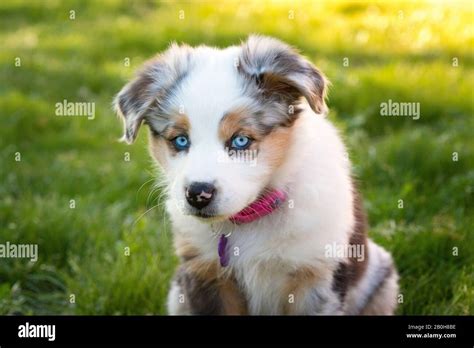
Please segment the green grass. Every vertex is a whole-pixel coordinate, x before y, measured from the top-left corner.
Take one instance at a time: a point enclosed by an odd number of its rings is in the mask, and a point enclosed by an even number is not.
[[[237,43],[253,32],[276,36],[300,48],[332,81],[329,101],[332,120],[340,127],[349,146],[371,224],[370,236],[393,253],[401,276],[402,301],[398,314],[474,314],[474,143],[473,136],[474,124],[472,7],[467,1],[448,5],[404,2],[397,4],[388,1],[370,5],[363,2],[302,3],[278,2],[261,4],[228,2],[216,6],[209,2],[156,3],[149,1],[120,2],[112,1],[4,1],[0,3],[0,116],[0,242],[39,243],[39,260],[35,264],[26,260],[0,259],[0,314],[164,314],[166,293],[176,261],[172,251],[170,227],[161,206],[144,213],[159,203],[160,193],[153,190],[154,170],[145,150],[146,138],[143,131],[134,147],[116,142],[122,130],[110,107],[113,96],[144,60],[167,46],[172,41],[223,46]],[[421,120],[379,117],[379,104],[387,100],[421,102]],[[96,102],[96,119],[55,117],[55,104],[63,100]],[[69,20],[69,10],[75,10],[76,20]],[[124,152],[130,152],[131,162],[124,161]],[[454,56],[460,62],[458,67],[451,66]],[[21,152],[21,162],[14,161],[16,152]],[[21,58],[21,67],[15,67],[15,57]],[[344,57],[349,58],[349,67],[342,66]],[[452,161],[453,152],[458,152],[459,161]],[[185,20],[178,19],[180,10],[184,10]],[[75,199],[76,209],[70,209],[70,200]],[[126,58],[130,58],[130,67],[123,65]],[[402,198],[403,210],[397,207]],[[287,18],[291,10],[295,19]]]

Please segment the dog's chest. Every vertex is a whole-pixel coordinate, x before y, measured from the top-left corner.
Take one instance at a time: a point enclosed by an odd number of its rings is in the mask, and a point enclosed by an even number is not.
[[[204,226],[200,225],[184,224],[182,220],[176,220],[175,229],[186,233],[186,239],[191,246],[198,251],[201,258],[213,264],[219,264],[219,236],[227,235],[226,250],[228,266],[220,268],[222,272],[233,276],[226,279],[235,279],[239,294],[244,297],[242,302],[237,298],[236,303],[245,303],[247,313],[253,315],[270,315],[306,313],[310,307],[318,311],[320,299],[326,295],[319,295],[320,287],[328,288],[326,283],[321,284],[320,279],[331,279],[330,268],[317,245],[325,245],[315,235],[282,223],[275,224],[279,221],[291,221],[291,219],[278,219],[276,214],[271,221],[262,220],[257,229],[251,226],[240,226],[238,233],[232,226],[228,230],[224,228],[215,229],[220,232],[217,235]],[[315,288],[314,295],[305,296]],[[297,229],[297,234],[285,233]]]
[[[290,300],[288,292],[288,273],[285,267],[278,263],[262,262],[255,264],[239,265],[235,267],[236,279],[240,288],[243,289],[243,293],[246,299],[248,313],[253,315],[278,314],[282,314],[285,310],[285,304]]]

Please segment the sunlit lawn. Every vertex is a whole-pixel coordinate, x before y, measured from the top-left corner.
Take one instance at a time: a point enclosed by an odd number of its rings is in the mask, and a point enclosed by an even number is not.
[[[153,189],[154,170],[147,154],[145,131],[133,147],[116,142],[122,130],[110,107],[113,96],[144,60],[166,47],[172,41],[221,46],[240,43],[250,33],[264,33],[292,43],[324,71],[332,83],[330,95],[331,118],[345,134],[371,223],[370,236],[393,252],[401,277],[400,314],[474,314],[474,225],[473,202],[474,179],[473,10],[469,2],[444,5],[437,3],[395,3],[388,1],[370,5],[360,2],[275,2],[172,3],[97,1],[5,1],[0,2],[0,197],[0,242],[39,243],[39,262],[0,259],[0,314],[165,314],[164,300],[176,260],[171,249],[171,236],[159,192]],[[55,104],[64,100],[96,102],[96,119],[55,117]],[[421,103],[421,119],[380,117],[379,104],[389,100]],[[21,162],[15,162],[15,153],[21,153]],[[131,160],[123,160],[129,151]],[[453,162],[454,151],[459,159]]]

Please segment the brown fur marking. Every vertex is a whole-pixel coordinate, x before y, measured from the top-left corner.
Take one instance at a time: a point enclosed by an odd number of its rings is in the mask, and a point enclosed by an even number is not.
[[[164,151],[166,145],[171,155],[175,155],[177,151],[170,141],[176,137],[180,135],[185,135],[189,134],[191,128],[189,120],[187,116],[183,114],[177,114],[165,128],[161,134],[159,134],[150,127],[151,132],[150,139],[150,151],[154,158],[159,162],[162,167],[164,167],[166,163],[166,157]]]
[[[351,246],[362,245],[364,252],[364,261],[358,261],[357,257],[350,258],[347,263],[341,262],[338,268],[335,272],[333,282],[333,290],[337,292],[342,302],[344,301],[348,288],[355,285],[361,278],[365,272],[368,264],[368,246],[366,229],[367,231],[367,220],[363,208],[362,200],[354,182],[353,187],[354,200],[353,204],[355,223],[354,228],[349,240],[349,245]]]
[[[183,263],[176,274],[176,280],[184,293],[192,313],[190,314],[207,315],[240,315],[247,314],[247,310],[246,299],[233,276],[224,274],[217,262],[212,262],[200,260],[198,256],[188,261]]]
[[[163,138],[158,136],[156,136],[151,133],[150,132],[149,139],[149,151],[152,156],[160,165],[163,169],[166,169],[167,163],[167,158],[165,149],[168,147],[167,141]]]
[[[245,296],[234,278],[230,277],[225,279],[221,281],[220,288],[220,296],[222,303],[223,310],[223,314],[230,315],[247,315],[248,313],[246,301]]]
[[[252,139],[259,140],[262,135],[258,128],[258,124],[251,122],[250,118],[252,114],[251,111],[247,110],[244,107],[239,109],[235,110],[228,113],[222,118],[220,122],[219,133],[219,137],[222,141],[227,142],[233,135],[238,134],[242,134],[251,137]]]
[[[259,161],[260,161],[270,166],[273,170],[280,166],[284,161],[291,142],[292,128],[282,127],[277,128],[267,136],[263,138],[259,145]]]
[[[189,120],[187,116],[183,114],[179,114],[173,118],[170,125],[167,126],[164,131],[162,135],[167,139],[170,140],[174,139],[175,137],[184,134],[189,134],[191,126]]]
[[[306,291],[312,288],[319,278],[319,276],[315,269],[310,267],[303,267],[289,274],[288,284],[287,288],[285,292],[284,301],[285,301],[284,312],[286,314],[296,314],[298,307],[298,303],[299,299],[303,297],[305,292]],[[294,295],[294,303],[289,303],[289,295]]]
[[[252,121],[251,112],[245,109],[239,109],[225,115],[221,121],[219,132],[220,139],[227,142],[234,134],[242,134],[248,136],[254,140],[248,150],[257,150],[259,154],[259,161],[268,165],[273,169],[277,168],[283,162],[291,141],[292,128],[283,126],[276,127],[265,134],[258,123]]]
[[[200,255],[200,251],[189,242],[185,240],[177,234],[176,234],[174,238],[174,245],[176,253],[184,262],[194,259]]]

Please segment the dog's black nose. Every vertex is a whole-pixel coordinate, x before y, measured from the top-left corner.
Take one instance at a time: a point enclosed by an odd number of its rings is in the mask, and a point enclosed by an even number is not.
[[[187,187],[185,192],[186,198],[189,204],[194,207],[198,209],[202,209],[210,203],[212,199],[215,194],[216,189],[214,185],[210,183],[200,182],[194,182]]]

